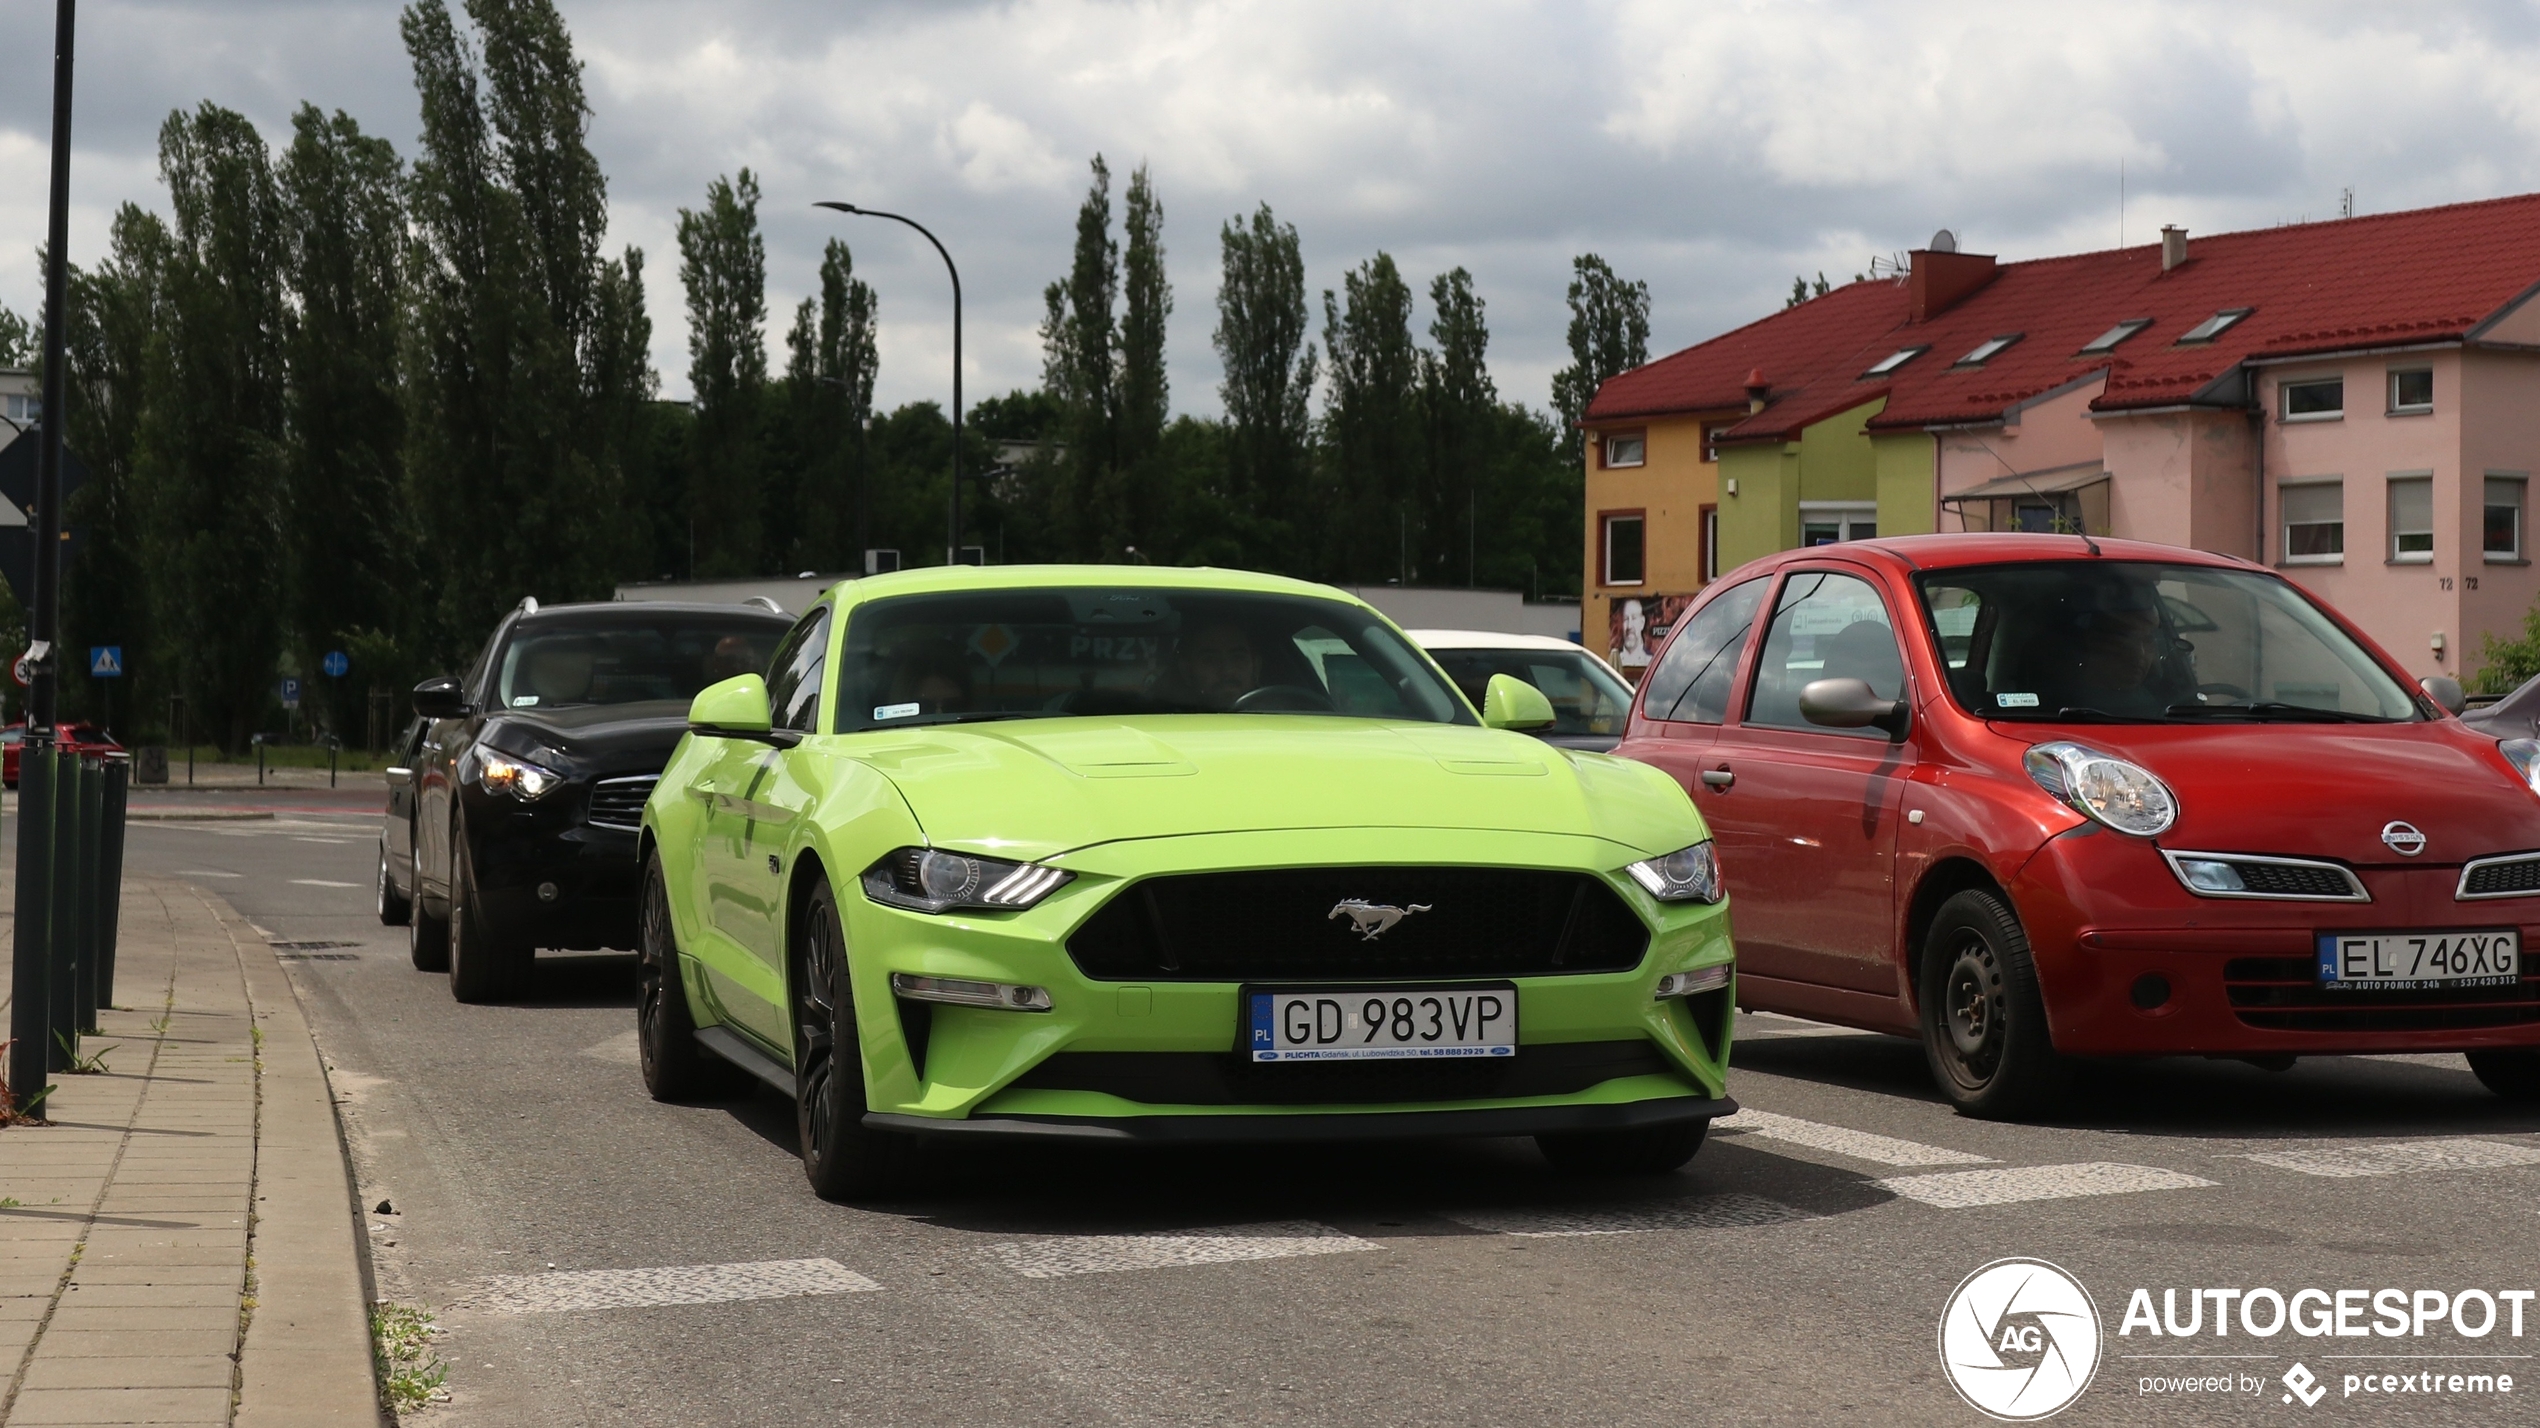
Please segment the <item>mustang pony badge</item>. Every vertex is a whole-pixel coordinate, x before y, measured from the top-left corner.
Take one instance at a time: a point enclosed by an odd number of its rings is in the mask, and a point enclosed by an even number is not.
[[[1364,941],[1373,941],[1408,916],[1432,910],[1430,905],[1415,904],[1406,906],[1372,904],[1362,899],[1347,899],[1336,904],[1327,915],[1327,921],[1347,915],[1353,929]]]

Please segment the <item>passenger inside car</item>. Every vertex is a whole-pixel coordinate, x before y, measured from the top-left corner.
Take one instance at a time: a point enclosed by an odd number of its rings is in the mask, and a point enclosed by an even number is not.
[[[947,647],[918,650],[902,659],[890,683],[890,702],[894,705],[917,704],[923,714],[960,712],[969,709],[971,685],[969,668],[959,654]]]

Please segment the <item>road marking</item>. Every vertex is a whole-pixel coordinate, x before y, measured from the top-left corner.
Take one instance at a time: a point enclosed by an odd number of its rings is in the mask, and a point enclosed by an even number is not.
[[[292,835],[295,841],[333,845],[343,845],[354,840],[340,838],[317,837],[302,835]]]
[[[1449,1211],[1443,1217],[1477,1230],[1523,1237],[1573,1237],[1697,1229],[1746,1228],[1816,1218],[1808,1212],[1758,1196],[1743,1194],[1726,1194],[1631,1206]]]
[[[1262,1260],[1376,1250],[1383,1246],[1315,1222],[1279,1222],[1178,1234],[1068,1236],[992,1245],[987,1252],[1026,1278],[1045,1279],[1085,1274]]]
[[[2033,1201],[2213,1186],[2216,1182],[2165,1169],[2119,1163],[2095,1162],[2064,1165],[2019,1167],[1888,1178],[1873,1182],[1903,1197],[1940,1208],[1969,1208]]]
[[[498,1313],[516,1314],[697,1304],[880,1291],[881,1284],[825,1258],[730,1264],[489,1276],[476,1300],[477,1306]]]
[[[2412,1141],[2321,1146],[2252,1154],[2247,1159],[2297,1173],[2330,1178],[2355,1178],[2439,1170],[2484,1169],[2540,1164],[2540,1148],[2473,1138],[2447,1138]]]
[[[1743,1132],[1745,1137],[1777,1140],[1881,1164],[1905,1167],[1931,1165],[1992,1163],[1988,1157],[1752,1109],[1742,1109],[1734,1115],[1713,1121],[1714,1130]]]
[[[1748,1013],[1737,1026],[1736,1033],[1740,1039],[1754,1038],[1763,1039],[1798,1037],[1848,1037],[1881,1035],[1876,1033],[1767,1012]]]
[[[293,884],[298,885],[343,889],[361,887],[358,883],[308,878],[290,880]]]
[[[175,875],[183,877],[238,878],[244,875],[233,872],[210,870],[177,870]]]
[[[630,1066],[640,1065],[641,1059],[638,1030],[630,1029],[581,1049],[581,1055],[600,1060]]]

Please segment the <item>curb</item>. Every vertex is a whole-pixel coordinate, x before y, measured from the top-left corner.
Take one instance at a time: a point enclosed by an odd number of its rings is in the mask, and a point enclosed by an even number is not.
[[[127,806],[126,816],[128,821],[185,821],[189,822],[210,821],[233,821],[274,820],[276,815],[269,811],[222,809],[173,810],[136,808]]]

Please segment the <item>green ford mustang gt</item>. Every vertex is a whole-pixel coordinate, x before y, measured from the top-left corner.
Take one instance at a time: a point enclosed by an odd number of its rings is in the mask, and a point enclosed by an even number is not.
[[[1671,778],[1639,764],[1551,747],[1516,730],[1550,724],[1551,708],[1531,686],[1501,675],[1478,712],[1403,634],[1368,606],[1327,587],[1240,572],[1095,567],[954,568],[877,576],[837,587],[796,624],[770,669],[707,688],[643,816],[640,1037],[646,1084],[663,1099],[700,1093],[737,1066],[795,1096],[808,1175],[824,1196],[886,1193],[927,1135],[1186,1141],[1532,1135],[1557,1164],[1612,1172],[1672,1168],[1693,1155],[1725,1099],[1734,961],[1717,866],[1703,821]]]

